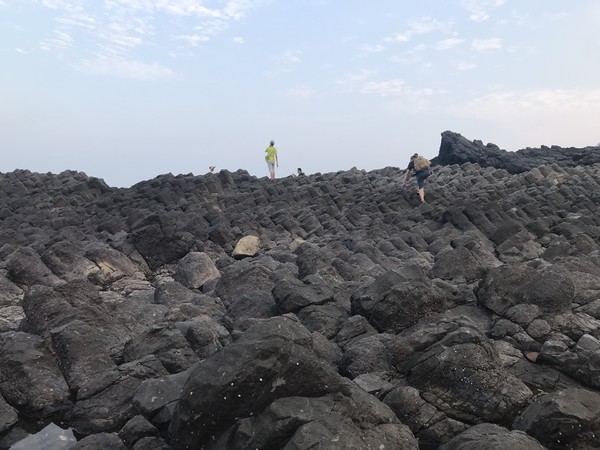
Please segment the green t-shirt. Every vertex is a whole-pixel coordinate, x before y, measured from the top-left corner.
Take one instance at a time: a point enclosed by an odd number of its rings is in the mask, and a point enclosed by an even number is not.
[[[265,154],[265,161],[275,163],[277,154],[277,150],[274,146],[270,146],[265,149],[266,156]]]

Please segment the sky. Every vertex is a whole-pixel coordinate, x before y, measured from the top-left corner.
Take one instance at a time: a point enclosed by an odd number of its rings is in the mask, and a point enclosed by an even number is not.
[[[102,179],[111,186],[124,187],[168,173],[201,175],[212,165],[231,171],[243,169],[260,178],[269,175],[263,152],[273,139],[279,154],[278,178],[291,175],[299,166],[307,173],[406,166],[409,156],[416,152],[432,158],[438,155],[442,132],[449,129],[469,139],[493,143],[508,151],[541,146],[583,147],[600,144],[600,0],[29,0],[0,0],[0,173],[21,169],[44,173],[76,170]]]

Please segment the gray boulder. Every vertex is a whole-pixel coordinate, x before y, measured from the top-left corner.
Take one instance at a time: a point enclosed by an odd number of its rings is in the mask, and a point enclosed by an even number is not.
[[[400,386],[390,391],[383,399],[383,402],[391,408],[399,419],[404,423],[409,426],[414,435],[419,439],[419,442],[422,447],[437,447],[442,443],[447,442],[458,434],[466,430],[468,425],[448,417],[442,412],[434,406],[430,404],[423,398],[418,390],[410,386]]]
[[[470,300],[453,285],[425,278],[418,280],[408,280],[401,276],[388,273],[377,278],[375,282],[364,291],[355,293],[352,297],[352,313],[361,315],[367,318],[372,325],[381,332],[399,332],[413,325],[423,318],[449,309]]]
[[[502,450],[506,449],[517,450],[543,450],[546,448],[535,439],[522,431],[511,431],[496,424],[482,423],[473,426],[439,447],[439,450],[478,450],[483,448],[493,450]]]
[[[408,383],[421,391],[428,401],[441,410],[448,416],[457,420],[471,423],[480,419],[490,422],[500,422],[512,420],[533,394],[525,384],[502,368],[497,354],[488,339],[479,331],[471,327],[463,326],[449,333],[414,359],[408,372]]]
[[[0,434],[4,433],[17,423],[18,419],[18,415],[16,410],[7,403],[2,395],[0,395]]]
[[[58,277],[46,266],[37,252],[30,247],[20,247],[9,256],[6,265],[9,278],[18,285],[31,286],[38,284],[48,286],[57,286],[64,282]]]
[[[260,248],[260,239],[256,236],[245,236],[238,241],[233,251],[232,256],[237,259],[241,259],[247,257],[255,256],[259,252]]]
[[[281,448],[282,444],[289,448],[302,449],[323,448],[339,450],[353,448],[381,448],[418,449],[418,443],[408,428],[398,422],[391,411],[359,389],[348,384],[348,394],[344,395],[328,394],[317,398],[293,396],[276,399],[255,417],[248,417],[240,420],[226,431],[211,448],[217,449],[246,448]]]
[[[150,355],[155,355],[166,369],[171,373],[177,373],[185,370],[189,368],[199,360],[190,345],[181,332],[177,327],[166,327],[156,326],[135,337],[126,343],[123,349],[123,360],[126,362],[131,362]]]
[[[114,369],[101,374],[80,389],[77,394],[77,398],[74,407],[65,414],[65,418],[77,432],[83,435],[106,432],[117,432],[124,426],[127,421],[134,417],[137,413],[132,403],[134,394],[144,379],[159,378],[168,374],[157,358],[152,355],[143,359],[121,365]]]
[[[68,241],[61,241],[52,245],[41,255],[41,259],[50,270],[57,276],[67,281],[84,280],[91,274],[99,270],[99,268],[95,263],[84,256],[84,251]]]
[[[573,283],[569,278],[557,274],[541,273],[530,267],[518,264],[511,264],[492,269],[485,275],[479,284],[477,292],[478,301],[499,315],[504,315],[511,307],[524,303],[538,306],[542,312],[551,313],[561,313],[569,311],[575,296],[575,291]]]
[[[43,418],[64,411],[71,406],[70,393],[68,386],[53,356],[49,351],[43,340],[39,336],[21,332],[7,332],[0,335],[0,393],[5,400],[19,411],[32,417]]]
[[[99,433],[91,435],[85,437],[76,443],[72,448],[75,450],[126,450],[126,446],[116,433]]]
[[[118,433],[119,438],[129,447],[133,446],[139,440],[146,437],[152,437],[160,435],[158,429],[151,424],[143,415],[137,415],[129,420]]]
[[[242,438],[247,440],[249,436],[233,434],[228,428],[261,415],[278,399],[284,405],[295,397],[305,397],[316,399],[332,395],[336,398],[353,397],[353,393],[361,390],[339,376],[333,367],[318,358],[311,348],[312,336],[295,319],[285,318],[268,319],[253,326],[235,342],[201,363],[193,371],[184,387],[169,429],[173,447],[177,449],[208,445],[215,438],[217,443],[214,448],[225,448]],[[251,438],[276,445],[281,441],[281,433],[297,442],[300,448],[309,448],[320,438],[325,439],[329,436],[335,446],[335,436],[341,433],[345,421],[339,422],[340,417],[336,415],[330,418],[331,426],[324,426],[319,419],[305,421],[292,419],[289,429],[279,431],[278,427],[268,426],[268,434]],[[378,432],[376,426],[380,420],[371,423],[369,427],[363,424],[360,438],[383,444],[393,437],[396,442],[403,436],[412,444],[407,448],[417,448],[410,432],[393,419],[393,414],[379,402],[371,402],[362,405],[371,413],[360,416],[367,417],[382,408],[389,424]],[[297,413],[291,411],[282,415],[292,414],[294,418]],[[318,407],[313,413],[320,417]],[[240,424],[233,429],[240,429]]]
[[[174,262],[186,255],[195,246],[195,240],[192,234],[179,228],[175,217],[162,213],[153,214],[137,222],[135,225],[131,235],[133,245],[144,258],[151,270],[153,270],[165,264]]]
[[[542,444],[552,449],[567,448],[595,448],[598,443],[598,436],[600,432],[600,394],[584,389],[566,389],[541,396],[530,405],[513,421],[513,429],[523,431],[539,440]]]
[[[200,252],[191,252],[179,260],[176,267],[175,280],[179,282],[186,287],[192,289],[199,289],[208,282],[219,278],[220,274],[212,260],[207,254]]]

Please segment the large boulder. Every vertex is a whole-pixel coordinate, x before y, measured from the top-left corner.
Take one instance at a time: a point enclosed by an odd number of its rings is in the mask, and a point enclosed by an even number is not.
[[[137,222],[134,226],[132,233],[132,243],[145,260],[152,271],[165,264],[174,262],[186,255],[195,246],[195,241],[194,236],[190,233],[181,229],[175,217],[162,213],[153,214]]]
[[[198,358],[180,330],[176,327],[169,327],[155,326],[128,341],[123,348],[123,360],[126,362],[131,362],[142,358],[146,356],[153,355],[157,357],[165,368],[171,373],[177,373],[185,370],[189,368],[198,361]]]
[[[483,423],[475,425],[452,439],[448,442],[439,447],[439,450],[478,450],[483,448],[491,450],[502,450],[506,449],[517,450],[545,450],[544,446],[539,443],[536,439],[521,431],[509,430],[499,425],[487,423]]]
[[[311,348],[312,335],[294,319],[287,317],[264,320],[253,326],[235,342],[201,363],[194,369],[184,387],[170,426],[171,445],[176,449],[206,446],[213,441],[224,442],[216,448],[227,448],[232,443],[273,445],[291,439],[301,448],[310,448],[319,437],[330,441],[336,449],[334,437],[349,427],[346,417],[334,415],[324,423],[326,418],[320,411],[334,405],[333,398],[343,403],[354,396],[350,383],[339,375],[334,367],[319,358]],[[406,442],[409,448],[416,448],[416,443],[409,431],[397,422],[391,411],[378,402],[361,403],[368,413],[358,414],[355,420],[366,421],[358,429],[354,424],[350,429],[356,438],[379,445],[389,442]],[[273,416],[273,411],[282,411],[281,421],[290,416],[289,427],[284,430],[274,426],[266,426],[266,435],[252,437],[243,431],[258,415],[276,423],[280,420]],[[298,404],[305,404],[309,408],[313,401],[315,409],[303,419],[296,417],[299,412],[290,410]],[[385,422],[388,426],[377,427]],[[322,402],[316,400],[325,397]]]
[[[294,396],[276,399],[255,417],[248,417],[240,420],[222,434],[213,448],[279,448],[284,442],[286,447],[307,450],[317,447],[338,450],[353,448],[381,448],[418,449],[418,442],[407,427],[398,423],[392,412],[360,389],[348,383],[348,395],[329,394],[316,398]]]
[[[186,287],[192,289],[199,289],[209,281],[218,279],[220,274],[212,260],[207,254],[200,252],[190,252],[177,263],[175,275],[174,279]]]
[[[551,449],[568,448],[596,448],[598,443],[598,437],[600,433],[600,393],[584,389],[566,389],[541,396],[530,405],[513,421],[513,428],[523,431],[536,438],[544,445]]]
[[[221,277],[216,285],[215,292],[222,300],[227,307],[243,295],[251,291],[262,291],[270,294],[275,282],[272,278],[272,270],[263,264],[259,260],[251,259],[244,259],[231,264],[221,271]]]
[[[18,419],[18,414],[16,410],[5,401],[4,397],[0,394],[0,434],[2,434],[8,430],[17,423]]]
[[[489,269],[497,267],[503,264],[491,253],[480,247],[470,249],[463,246],[442,252],[436,255],[435,262],[431,270],[432,277],[447,279],[456,279],[461,278],[469,282],[480,279]]]
[[[74,407],[65,414],[65,418],[77,432],[84,435],[105,432],[116,432],[122,428],[126,422],[135,416],[137,412],[133,404],[133,396],[143,380],[163,377],[168,373],[155,356],[149,356],[142,359],[124,364],[100,374],[79,389]]]
[[[32,247],[20,247],[12,253],[6,263],[9,278],[18,285],[31,286],[38,284],[48,286],[57,286],[64,282],[57,276],[45,265],[40,256]]]
[[[497,314],[504,315],[510,308],[519,304],[526,304],[537,305],[543,313],[563,313],[569,311],[575,296],[575,290],[573,282],[567,277],[560,274],[545,272],[540,273],[536,270],[528,266],[520,264],[511,264],[491,269],[480,282],[477,292],[477,297],[479,302]]]
[[[433,405],[426,401],[418,390],[410,386],[398,386],[385,395],[383,402],[391,408],[399,419],[408,426],[418,439],[422,448],[437,447],[442,443],[446,442],[467,429],[468,425],[449,417]]]
[[[471,423],[481,420],[500,423],[513,419],[534,393],[521,381],[502,368],[497,353],[486,336],[476,329],[468,326],[462,326],[448,334],[413,358],[408,373],[408,382],[424,393],[432,404],[454,419]]]
[[[246,257],[250,257],[254,256],[259,253],[260,247],[260,239],[256,236],[245,236],[238,241],[233,251],[232,256],[237,259],[242,259]]]
[[[59,277],[67,281],[84,280],[91,274],[99,270],[98,266],[95,263],[84,256],[84,251],[71,242],[65,240],[53,244],[41,255],[41,259],[52,272]]]
[[[8,403],[17,408],[22,413],[32,417],[43,418],[64,411],[71,406],[70,391],[54,357],[49,351],[42,338],[38,336],[22,332],[7,332],[0,335],[0,393]]]
[[[352,295],[352,313],[363,315],[377,329],[382,332],[399,332],[415,324],[424,317],[447,310],[455,306],[468,302],[470,299],[465,292],[448,283],[432,280],[425,277],[420,279],[408,279],[391,271],[377,278],[373,284],[366,289]]]

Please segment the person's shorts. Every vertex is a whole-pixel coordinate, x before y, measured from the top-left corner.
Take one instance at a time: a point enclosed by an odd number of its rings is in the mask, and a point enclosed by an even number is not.
[[[429,169],[426,169],[415,173],[415,177],[416,177],[419,189],[424,188],[425,183],[425,179],[430,175]]]
[[[269,170],[271,170],[275,168],[275,162],[273,161],[267,161],[268,166]]]

